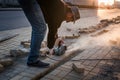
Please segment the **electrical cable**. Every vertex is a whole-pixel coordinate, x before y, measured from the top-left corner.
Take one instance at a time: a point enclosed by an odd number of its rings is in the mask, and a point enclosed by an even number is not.
[[[120,59],[73,59],[69,61],[78,61],[87,60],[91,61],[100,60],[109,61],[113,60],[116,61],[120,61]],[[61,61],[63,59],[55,59],[48,56],[50,55],[45,55],[50,59],[56,61]]]

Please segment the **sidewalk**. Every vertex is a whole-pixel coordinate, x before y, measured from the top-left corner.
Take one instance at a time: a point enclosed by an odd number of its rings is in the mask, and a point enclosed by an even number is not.
[[[90,48],[86,50],[70,60],[71,61],[66,62],[64,65],[62,65],[44,77],[45,78],[39,79],[42,80],[120,80],[120,69],[119,71],[120,67],[120,63],[119,63],[120,61],[112,60],[112,59],[117,58],[115,59],[120,59],[120,51],[119,49],[116,53],[115,50],[115,49],[110,47],[102,46],[95,46],[97,47]],[[84,73],[76,73],[72,68],[72,63],[74,63],[78,65],[78,66],[83,68],[85,69]],[[106,59],[110,59],[111,60],[104,60]]]
[[[107,44],[110,39],[114,38],[114,39],[120,35],[114,36],[114,35],[120,33],[119,28],[119,24],[115,24],[117,25],[111,25],[105,29],[110,29],[108,32],[103,35],[95,36],[97,37],[92,37],[91,34],[84,34],[80,34],[80,37],[76,39],[68,39],[66,40],[69,45],[68,50],[64,55],[59,57],[57,56],[49,56],[54,59],[60,60],[61,61],[56,61],[52,60],[49,58],[41,59],[44,61],[51,63],[51,66],[52,67],[43,69],[30,67],[26,66],[26,62],[27,56],[14,58],[14,64],[6,70],[0,74],[0,80],[36,80],[41,78],[44,76],[43,80],[47,78],[47,80],[51,79],[51,73],[46,76],[45,75],[51,71],[55,69],[54,77],[55,75],[56,77],[52,80],[59,80],[59,78],[64,80],[67,80],[62,78],[67,77],[73,78],[72,77],[67,74],[71,74],[72,76],[71,66],[67,66],[69,65],[67,64],[71,65],[72,62],[70,61],[65,63],[65,62],[71,58],[78,54],[79,55],[72,59],[80,59],[85,58],[83,59],[90,58],[96,58],[98,55],[102,57],[103,59],[104,55],[108,55],[112,50],[110,46],[110,45]],[[20,46],[20,42],[22,41],[29,40],[30,38],[30,34],[31,30],[29,26],[28,28],[24,28],[12,30],[5,31],[8,32],[19,34],[20,35],[8,40],[1,43],[0,44],[0,59],[2,58],[6,58],[6,56],[9,56],[9,51],[12,49],[16,49]],[[102,19],[99,15],[99,17],[93,16],[83,18],[75,23],[74,27],[72,23],[68,24],[64,24],[64,22],[61,26],[61,29],[65,29],[61,32],[58,33],[60,33],[67,32],[63,34],[69,35],[73,35],[73,33],[75,33],[78,28],[83,28],[87,27],[87,28],[93,25],[96,25],[99,21],[99,20],[103,19],[103,17],[106,15],[102,16]],[[89,67],[90,68],[85,69],[87,70],[85,75],[87,76],[88,73],[94,69],[99,62],[100,61],[87,61],[83,60],[85,61],[79,61],[79,63],[85,64],[85,65],[85,67]],[[115,13],[118,10],[112,11],[113,14],[106,14],[113,15],[111,18],[119,15],[119,12]],[[63,74],[59,74],[58,73],[59,77],[56,76],[57,72],[59,72],[59,68],[60,68],[64,69]],[[67,28],[74,28],[74,31],[72,32],[67,31]],[[92,10],[88,10],[92,16],[93,11]],[[87,12],[87,10],[83,10],[85,11],[80,12],[84,14],[84,12]],[[85,51],[81,53],[81,49],[82,50],[85,49]],[[80,80],[81,76],[77,79]],[[65,64],[61,66],[60,65],[63,64],[64,62]],[[61,67],[54,69],[57,67],[59,66]],[[87,65],[91,65],[90,67],[88,66],[86,66]],[[101,63],[103,62],[104,64],[104,61],[101,61]],[[65,67],[67,68],[63,68],[63,66]],[[88,13],[85,14],[88,15]],[[96,34],[94,33],[93,33],[92,34]],[[103,45],[100,44],[105,44]],[[120,11],[119,9],[118,11]],[[107,17],[109,17],[108,15]],[[96,71],[95,73],[97,73]],[[47,77],[48,75],[49,77]],[[117,15],[114,15],[115,14]],[[66,77],[65,76],[66,74]],[[75,79],[72,79],[73,80]]]
[[[119,78],[120,72],[120,38],[119,33],[120,35],[120,24],[113,24],[106,27],[101,30],[99,30],[93,33],[86,34],[82,34],[80,38],[79,37],[75,43],[71,45],[71,49],[76,47],[80,49],[85,48],[85,51],[81,53],[80,53],[75,57],[70,60],[64,64],[60,66],[53,71],[47,75],[40,79],[38,80],[120,80],[120,76]],[[76,64],[80,67],[83,67],[85,70],[85,72],[80,74],[80,73],[75,72],[72,68],[72,64],[74,63]],[[91,20],[93,21],[97,20],[101,18],[102,19],[106,19],[104,18],[111,19],[109,18],[117,15],[113,15],[114,13],[114,11],[113,10],[113,14],[109,14],[111,15],[110,17],[105,15],[104,15],[97,19]],[[102,32],[102,30],[107,30],[107,32]],[[87,21],[91,19],[87,18],[88,19]],[[92,36],[92,35],[96,35],[97,36]],[[88,24],[90,23],[85,23]]]
[[[41,58],[40,56],[40,60],[41,59],[45,62],[47,62],[51,64],[52,65],[48,68],[43,69],[39,68],[28,67],[26,64],[27,56],[23,57],[19,57],[13,58],[14,62],[13,66],[9,67],[7,70],[0,74],[0,80],[31,80],[31,79],[35,80],[39,78],[40,77],[44,76],[44,75],[52,70],[58,66],[59,65],[64,63],[62,62],[66,62],[64,61],[69,60],[69,58],[74,56],[79,52],[81,52],[81,50],[78,50],[77,49],[70,51],[68,49],[67,54],[63,54],[65,55],[59,57],[55,56],[50,56],[50,58]],[[20,35],[13,38],[9,40],[5,41],[1,43],[0,44],[0,53],[1,53],[0,55],[1,59],[4,58],[6,58],[6,56],[9,56],[9,51],[12,49],[17,49],[19,46],[21,41],[28,40],[30,39],[30,34],[31,30],[29,26],[28,28],[23,28],[14,30],[4,31],[4,33],[7,32],[15,33],[20,34]],[[56,59],[60,60],[59,61],[55,61],[50,59],[51,58]],[[22,34],[21,32],[22,30]],[[1,33],[3,33],[2,31]]]

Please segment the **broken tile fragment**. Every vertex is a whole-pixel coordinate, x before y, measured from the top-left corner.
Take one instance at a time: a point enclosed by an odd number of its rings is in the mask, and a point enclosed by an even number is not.
[[[0,72],[3,72],[5,68],[4,67],[4,66],[0,64]]]
[[[83,74],[85,70],[83,64],[82,66],[75,63],[72,64],[72,69],[76,72],[81,74],[82,73]]]
[[[11,59],[2,59],[0,60],[0,64],[1,64],[5,67],[7,67],[13,64],[13,60]]]
[[[29,50],[24,48],[20,49],[16,49],[10,50],[10,56],[15,57],[19,57],[27,55],[29,52]]]

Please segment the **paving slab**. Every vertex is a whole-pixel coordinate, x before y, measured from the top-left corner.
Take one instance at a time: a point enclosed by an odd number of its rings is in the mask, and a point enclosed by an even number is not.
[[[12,39],[2,42],[0,45],[1,49],[0,47],[1,54],[0,55],[4,54],[3,53],[5,54],[1,57],[3,58],[4,57],[4,58],[8,56],[8,57],[13,59],[14,63],[12,66],[7,68],[4,72],[0,73],[0,75],[1,73],[0,78],[11,80],[20,80],[24,79],[22,80],[29,79],[36,80],[42,77],[57,67],[61,64],[63,64],[66,60],[70,60],[68,59],[70,58],[81,52],[83,50],[77,49],[70,51],[69,50],[67,51],[66,52],[64,55],[57,57],[59,56],[51,56],[43,58],[42,57],[42,61],[50,63],[52,65],[48,68],[39,68],[29,67],[26,65],[27,57],[28,53],[26,56],[22,57],[9,57],[10,48],[11,49],[15,49],[15,48],[17,49],[19,47],[20,43],[22,40],[27,40],[25,39],[29,40],[30,36],[30,32],[28,34],[28,31],[32,31],[29,29],[31,28],[20,28],[22,29],[10,30],[9,32],[21,33],[19,34],[21,35],[12,38]],[[8,52],[6,53],[3,52],[3,51]],[[22,34],[21,31],[24,31]],[[23,36],[27,36],[26,38]],[[9,48],[8,49],[8,50],[5,49]],[[4,31],[7,32],[8,32],[8,31]],[[7,79],[6,77],[7,75]],[[3,45],[5,46],[2,46]],[[41,57],[40,58],[41,60]]]

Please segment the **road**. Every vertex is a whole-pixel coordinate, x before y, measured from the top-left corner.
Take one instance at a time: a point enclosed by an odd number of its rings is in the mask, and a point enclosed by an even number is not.
[[[0,31],[13,29],[25,27],[29,27],[30,25],[23,12],[24,11],[0,11]]]
[[[13,29],[25,27],[29,27],[30,25],[23,12],[24,11],[0,11],[0,31]],[[108,18],[114,17],[120,13],[120,9],[115,9],[111,10],[113,9],[108,10],[104,9],[106,10],[102,9],[99,10],[95,9],[80,9],[81,18],[94,17],[98,17],[104,19],[102,18],[106,18],[110,17]],[[115,13],[114,14],[114,15],[111,14]],[[110,16],[105,16],[108,15]]]

